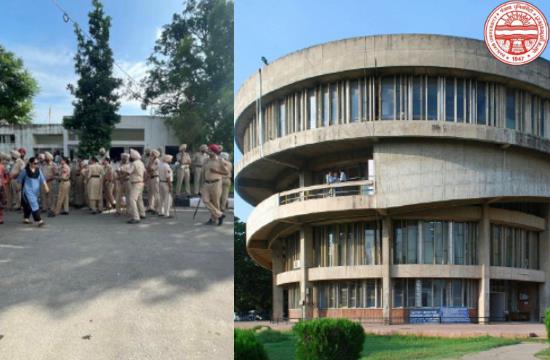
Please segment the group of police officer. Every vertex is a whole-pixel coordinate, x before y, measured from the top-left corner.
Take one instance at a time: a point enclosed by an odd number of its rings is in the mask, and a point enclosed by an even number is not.
[[[175,158],[156,149],[145,149],[143,157],[136,149],[130,149],[129,153],[122,153],[119,161],[113,164],[106,149],[100,149],[99,154],[88,159],[77,158],[72,163],[65,157],[45,151],[37,155],[41,171],[51,191],[41,193],[40,205],[43,212],[47,212],[50,217],[69,214],[69,201],[78,208],[87,206],[93,215],[112,209],[117,216],[127,214],[130,218],[127,223],[136,224],[146,217],[146,213],[171,218],[174,207],[173,196],[199,196],[211,214],[207,225],[222,225],[231,186],[232,166],[228,153],[222,152],[221,145],[213,144],[200,146],[198,151],[191,155],[187,151],[187,145],[182,143]],[[20,184],[15,180],[25,167],[26,149],[12,150],[9,154],[0,152],[0,166],[3,170],[0,181],[5,199],[5,208],[18,211],[21,207]],[[147,195],[147,209],[144,205],[143,193]],[[176,179],[173,189],[174,172]],[[191,190],[191,175],[193,179]]]

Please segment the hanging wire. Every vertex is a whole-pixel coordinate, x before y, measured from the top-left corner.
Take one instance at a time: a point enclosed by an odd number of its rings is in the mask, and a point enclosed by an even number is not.
[[[62,12],[63,16],[63,21],[66,23],[70,22],[74,24],[84,35],[88,40],[93,40],[89,33],[85,29],[81,27],[79,23],[71,17],[67,11],[61,6],[57,0],[51,0],[54,6],[58,8],[58,10]],[[132,90],[132,86],[138,82],[121,66],[113,59],[113,64],[129,79],[127,82],[129,89],[130,95],[143,100],[140,92]]]

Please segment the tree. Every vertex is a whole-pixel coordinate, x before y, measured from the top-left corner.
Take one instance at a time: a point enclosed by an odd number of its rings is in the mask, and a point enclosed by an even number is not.
[[[31,122],[32,104],[32,98],[38,93],[38,86],[36,81],[24,67],[23,61],[13,53],[8,51],[0,44],[0,120],[4,120],[11,124],[25,124]]]
[[[166,116],[177,137],[183,142],[194,144],[213,142],[221,143],[227,151],[231,152],[233,148],[233,35],[234,31],[233,14],[233,1],[221,0],[188,0],[182,14],[173,14],[172,23],[164,26],[163,31],[154,48],[153,53],[148,60],[148,64],[151,68],[142,84],[144,91],[142,98],[142,107],[154,106],[159,114]]]
[[[234,307],[237,312],[252,310],[270,310],[272,302],[272,276],[271,272],[255,264],[246,251],[246,239],[245,228],[246,224],[242,222],[236,216],[234,231]]]
[[[77,99],[73,102],[74,109],[72,117],[68,117],[63,120],[63,124],[66,129],[75,131],[79,138],[79,154],[85,156],[96,154],[101,147],[110,148],[112,130],[121,119],[117,112],[120,107],[118,89],[122,83],[120,79],[113,77],[113,53],[109,45],[111,18],[105,15],[102,3],[98,0],[92,0],[93,10],[88,14],[89,20],[89,37],[86,37],[82,29],[76,23],[74,28],[77,38],[77,52],[74,58],[75,62],[75,70],[79,78],[76,86],[69,84],[68,88]]]

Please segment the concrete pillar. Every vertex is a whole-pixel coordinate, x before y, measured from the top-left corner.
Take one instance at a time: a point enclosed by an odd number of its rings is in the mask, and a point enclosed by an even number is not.
[[[272,321],[280,321],[283,319],[284,311],[284,307],[283,300],[284,302],[283,288],[276,285],[276,279],[277,275],[283,271],[282,256],[281,249],[279,244],[274,244],[272,248],[272,291],[273,295],[272,304]]]
[[[543,317],[546,310],[550,305],[550,205],[546,205],[545,224],[545,231],[542,232],[539,239],[539,262],[540,268],[545,274],[545,282],[540,285],[539,290],[539,312],[540,314],[539,318]]]
[[[302,318],[304,319],[311,318],[313,313],[313,290],[311,285],[308,280],[308,268],[312,265],[313,255],[313,231],[311,226],[304,225],[300,231],[300,289],[302,309]]]
[[[311,171],[305,170],[300,170],[299,173],[299,186],[302,187],[311,186],[312,184],[312,175]]]
[[[383,217],[382,226],[382,292],[383,316],[384,324],[391,324],[392,291],[391,272],[391,237],[392,229],[391,218],[387,217]]]
[[[479,321],[481,324],[485,324],[489,323],[490,311],[490,229],[489,208],[489,204],[484,204],[482,210],[482,217],[480,225],[479,238],[479,246],[478,250],[479,258],[479,264],[481,267],[481,276],[479,289],[478,310]]]

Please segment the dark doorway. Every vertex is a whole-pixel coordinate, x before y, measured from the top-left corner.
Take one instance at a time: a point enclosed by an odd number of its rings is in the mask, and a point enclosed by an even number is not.
[[[114,147],[109,150],[109,155],[112,161],[116,162],[120,161],[121,155],[124,151],[124,148],[122,147]]]

